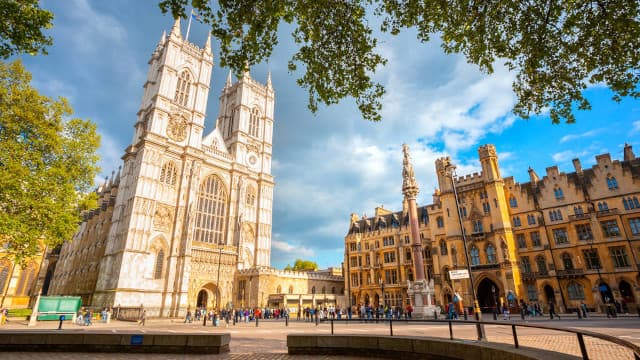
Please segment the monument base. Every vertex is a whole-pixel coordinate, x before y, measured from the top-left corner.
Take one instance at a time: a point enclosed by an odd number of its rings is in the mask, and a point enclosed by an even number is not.
[[[418,280],[414,282],[407,281],[408,285],[407,293],[410,298],[413,309],[412,318],[422,319],[429,318],[433,318],[440,315],[441,311],[441,307],[434,305],[435,291],[433,282],[433,278],[429,283],[426,279]]]

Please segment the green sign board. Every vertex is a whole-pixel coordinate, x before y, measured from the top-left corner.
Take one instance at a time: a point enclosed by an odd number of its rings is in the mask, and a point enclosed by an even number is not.
[[[59,320],[59,314],[74,314],[80,309],[82,302],[81,297],[61,296],[41,296],[38,309],[38,320]],[[66,319],[71,319],[71,316],[67,316]]]

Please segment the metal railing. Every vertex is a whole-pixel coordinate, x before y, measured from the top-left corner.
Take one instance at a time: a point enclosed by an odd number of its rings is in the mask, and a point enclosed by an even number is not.
[[[589,356],[584,338],[587,336],[599,339],[624,347],[632,352],[635,360],[640,360],[640,347],[630,342],[620,338],[595,332],[570,328],[561,328],[541,325],[523,324],[510,322],[508,323],[492,321],[458,320],[416,319],[394,319],[390,318],[370,319],[361,318],[353,319],[338,319],[329,318],[325,319],[321,319],[320,322],[330,322],[331,328],[331,335],[334,335],[334,322],[341,323],[339,322],[376,323],[389,323],[389,335],[394,337],[393,326],[394,323],[423,323],[448,324],[449,334],[449,339],[454,341],[454,325],[462,324],[479,326],[490,325],[511,327],[514,347],[517,349],[520,347],[518,337],[518,328],[531,328],[549,330],[574,334],[577,338],[583,360],[589,360]],[[488,341],[483,338],[478,338],[479,341]]]

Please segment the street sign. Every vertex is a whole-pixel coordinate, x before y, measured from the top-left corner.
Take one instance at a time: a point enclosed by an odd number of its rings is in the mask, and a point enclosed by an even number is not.
[[[461,269],[459,270],[451,270],[449,271],[450,279],[454,280],[461,279],[469,278],[469,273],[467,269]]]

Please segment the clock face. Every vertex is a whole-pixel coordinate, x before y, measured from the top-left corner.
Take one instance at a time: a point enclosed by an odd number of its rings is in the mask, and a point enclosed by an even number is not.
[[[258,163],[258,155],[253,152],[249,152],[246,156],[246,162],[248,166],[253,167],[257,167]]]
[[[177,142],[181,142],[181,141],[185,140],[187,131],[187,123],[184,117],[179,115],[174,115],[169,118],[169,122],[167,128],[167,135],[173,140]]]

